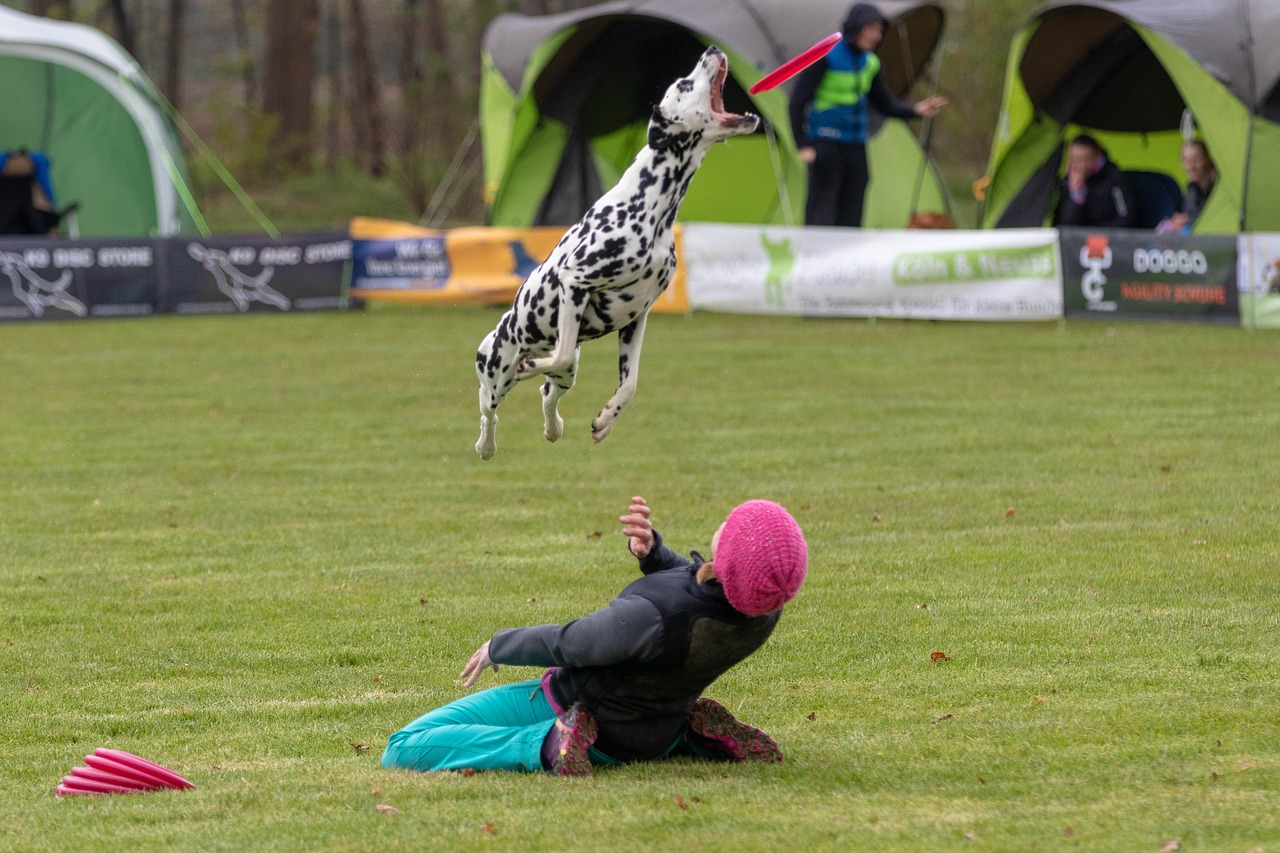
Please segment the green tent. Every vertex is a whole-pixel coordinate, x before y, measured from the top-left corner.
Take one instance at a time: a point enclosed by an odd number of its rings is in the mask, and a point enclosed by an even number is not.
[[[184,161],[176,133],[152,84],[133,60],[116,42],[92,27],[31,16],[0,5],[0,151],[25,149],[44,152],[50,160],[52,182],[60,207],[76,201],[80,237],[166,235],[196,231]]]
[[[839,28],[851,4],[848,0],[742,0],[698,3],[687,0],[623,0],[563,14],[533,17],[503,14],[491,24],[484,35],[481,116],[486,200],[493,226],[569,225],[616,181],[645,141],[645,128],[653,107],[672,80],[689,72],[708,43],[718,45],[731,57],[725,100],[727,110],[760,114],[771,128],[716,146],[697,173],[680,211],[681,220],[784,224],[802,222],[806,176],[790,132],[786,86],[749,97],[746,89],[775,67]],[[871,227],[905,227],[913,211],[950,212],[937,172],[917,141],[914,127],[897,119],[884,121],[869,147],[872,176],[864,222]],[[893,22],[879,50],[887,84],[903,98],[925,70],[942,34],[943,12],[938,3],[889,1],[877,4]]]
[[[1009,53],[1002,108],[993,144],[982,224],[987,227],[1036,226],[1049,222],[1056,196],[1056,183],[1063,169],[1063,144],[1080,131],[1096,136],[1123,170],[1164,172],[1185,185],[1179,157],[1184,117],[1190,116],[1218,167],[1219,181],[1195,227],[1196,233],[1234,233],[1240,230],[1280,230],[1280,123],[1280,39],[1280,0],[1079,0],[1042,6],[1016,36]]]

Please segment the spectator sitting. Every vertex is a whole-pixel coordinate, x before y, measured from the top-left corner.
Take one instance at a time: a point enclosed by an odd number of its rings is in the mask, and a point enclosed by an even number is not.
[[[1206,145],[1197,139],[1184,143],[1181,150],[1181,163],[1188,180],[1181,211],[1162,221],[1156,228],[1157,233],[1190,233],[1191,229],[1202,210],[1218,179],[1216,166],[1208,154]]]
[[[1055,225],[1124,228],[1132,227],[1137,214],[1137,205],[1133,192],[1121,170],[1108,159],[1100,143],[1090,135],[1080,134],[1069,145],[1067,174],[1060,184],[1060,198],[1053,220]]]

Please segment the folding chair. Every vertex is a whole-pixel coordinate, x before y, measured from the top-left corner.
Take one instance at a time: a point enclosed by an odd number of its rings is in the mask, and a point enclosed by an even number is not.
[[[79,204],[73,203],[60,210],[56,207],[47,158],[42,153],[20,150],[16,152],[0,152],[0,235],[55,235],[65,218],[69,237],[79,238],[78,225],[74,214]]]

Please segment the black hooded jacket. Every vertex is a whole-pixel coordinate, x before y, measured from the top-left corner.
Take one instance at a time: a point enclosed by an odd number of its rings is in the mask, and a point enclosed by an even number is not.
[[[668,549],[657,532],[650,554],[638,562],[643,576],[627,586],[607,607],[563,625],[547,625],[498,631],[490,641],[489,657],[498,664],[556,667],[548,682],[551,698],[563,709],[579,701],[594,715],[600,728],[596,748],[620,761],[655,758],[665,753],[681,734],[696,700],[716,678],[759,648],[775,628],[782,611],[750,618],[731,607],[719,582],[697,583],[695,575],[704,561],[695,551],[691,559]]]
[[[1096,173],[1086,181],[1084,201],[1078,205],[1071,197],[1066,179],[1062,179],[1059,186],[1060,196],[1054,219],[1054,225],[1123,228],[1133,227],[1137,217],[1137,202],[1130,186],[1122,171],[1107,159]]]

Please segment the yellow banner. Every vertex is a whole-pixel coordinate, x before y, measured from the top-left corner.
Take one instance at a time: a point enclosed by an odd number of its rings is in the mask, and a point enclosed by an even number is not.
[[[558,227],[515,229],[509,228],[467,227],[443,230],[426,228],[409,223],[358,216],[351,221],[350,234],[353,242],[351,296],[363,299],[422,304],[482,304],[502,306],[512,302],[521,283],[550,253],[566,230]],[[675,280],[651,310],[680,313],[688,310],[683,263],[678,263]],[[677,257],[682,256],[682,227],[677,225]]]

